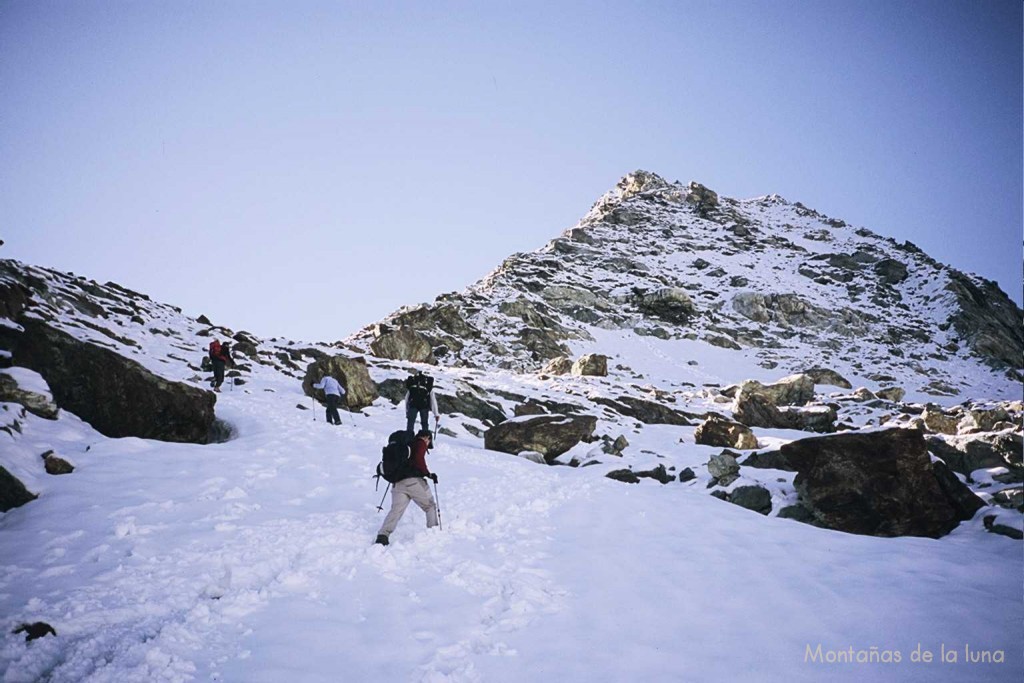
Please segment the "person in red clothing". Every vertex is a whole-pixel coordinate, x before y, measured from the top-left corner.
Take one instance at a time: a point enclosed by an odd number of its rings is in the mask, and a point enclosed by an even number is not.
[[[379,531],[375,543],[388,546],[389,537],[397,526],[410,501],[414,502],[425,512],[427,529],[438,525],[437,507],[426,480],[430,479],[437,483],[437,475],[429,471],[426,462],[426,454],[431,445],[432,433],[425,429],[420,431],[410,445],[411,449],[406,476],[392,486],[392,506]]]
[[[215,392],[220,392],[220,387],[224,380],[224,375],[225,367],[233,362],[230,353],[230,341],[223,344],[216,339],[209,344],[209,354],[212,364],[214,375],[212,386]]]

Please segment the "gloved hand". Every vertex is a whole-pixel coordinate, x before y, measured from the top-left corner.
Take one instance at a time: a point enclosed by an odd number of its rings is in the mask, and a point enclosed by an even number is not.
[[[438,477],[436,473],[431,473],[427,475],[435,484],[438,482]]]

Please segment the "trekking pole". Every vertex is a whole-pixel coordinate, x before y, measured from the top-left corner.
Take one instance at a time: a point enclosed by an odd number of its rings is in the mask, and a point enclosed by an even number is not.
[[[383,504],[384,500],[386,497],[391,485],[389,482],[386,488],[384,495],[381,500],[380,504],[376,507],[378,511],[383,511]]]
[[[437,509],[437,513],[439,530],[443,532],[443,526],[441,516],[441,510],[439,502],[439,496],[437,492],[437,483],[435,479],[434,483],[435,497],[435,504]]]
[[[316,405],[315,396],[311,395],[312,410],[313,416],[313,421],[316,422]]]

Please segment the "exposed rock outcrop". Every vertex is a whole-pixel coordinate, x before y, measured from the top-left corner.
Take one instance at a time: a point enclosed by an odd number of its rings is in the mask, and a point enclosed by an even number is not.
[[[852,384],[840,374],[832,370],[825,368],[812,368],[801,373],[810,377],[814,385],[831,385],[846,389],[852,389]]]
[[[603,397],[593,397],[594,402],[608,407],[622,415],[636,419],[646,424],[665,424],[685,426],[693,424],[693,420],[700,419],[698,415],[672,409],[653,401],[627,396],[620,396],[614,399],[610,399]]]
[[[0,342],[11,349],[14,363],[35,370],[46,380],[57,405],[77,415],[103,434],[113,437],[131,436],[178,442],[207,443],[214,423],[214,393],[159,377],[136,362],[108,349],[80,340],[37,319],[23,316],[20,322],[24,329],[21,333],[0,327]]]
[[[761,393],[741,391],[735,400],[733,413],[736,420],[745,425],[753,427],[790,429],[820,433],[829,433],[835,431],[837,412],[831,406],[819,406],[799,408],[789,407],[781,409],[772,403],[769,397]]]
[[[6,512],[11,509],[21,506],[37,498],[37,495],[33,494],[27,490],[23,483],[2,466],[0,466],[0,512]]]
[[[570,373],[573,367],[573,361],[566,356],[559,356],[550,360],[540,371],[541,374],[562,375]]]
[[[794,483],[802,503],[811,511],[816,522],[825,527],[851,533],[881,536],[914,536],[941,537],[985,504],[956,479],[937,474],[928,455],[923,435],[919,430],[890,429],[876,432],[848,433],[799,440],[782,446],[780,452],[797,471]]]
[[[704,445],[719,446],[744,450],[757,448],[757,440],[752,431],[747,426],[712,413],[697,428],[695,432],[696,443]]]
[[[807,374],[797,374],[785,377],[771,384],[763,384],[755,380],[747,380],[741,383],[736,392],[737,397],[744,395],[750,396],[755,395],[762,396],[773,405],[778,406],[788,405],[799,406],[805,405],[814,399],[815,381]]]
[[[541,415],[510,419],[487,430],[484,435],[484,445],[486,449],[515,454],[525,451],[535,451],[543,454],[549,462],[581,442],[592,439],[597,420],[592,416]]]
[[[51,475],[62,475],[72,473],[75,469],[73,465],[65,459],[60,457],[52,451],[48,451],[42,455],[45,471]]]
[[[1024,315],[1021,310],[994,282],[986,281],[978,283],[958,271],[952,270],[950,276],[950,283],[947,288],[955,296],[959,306],[951,321],[954,327],[975,352],[994,367],[1016,369],[1021,368],[1024,351]]]
[[[637,292],[634,301],[638,309],[645,314],[660,320],[676,324],[686,324],[696,312],[695,306],[687,293],[680,288],[670,287],[656,290],[652,292]]]
[[[20,404],[29,412],[45,419],[56,419],[60,410],[49,394],[23,387],[18,383],[18,376],[23,369],[13,368],[8,371],[0,371],[0,402],[8,402]]]
[[[373,355],[382,358],[432,364],[436,363],[430,341],[414,329],[405,327],[396,330],[385,332],[371,342],[370,349]]]
[[[434,390],[437,402],[439,413],[444,414],[458,413],[491,425],[500,424],[506,420],[506,416],[501,408],[469,391],[457,391],[454,396]]]
[[[944,462],[953,470],[967,476],[976,470],[986,468],[1006,467],[1024,481],[1024,467],[1022,467],[1022,451],[1024,451],[1024,438],[1018,433],[995,433],[964,436],[928,436],[927,441],[927,448]]]
[[[607,365],[608,357],[601,354],[587,354],[582,356],[573,363],[571,367],[571,374],[577,376],[607,376],[608,372]]]

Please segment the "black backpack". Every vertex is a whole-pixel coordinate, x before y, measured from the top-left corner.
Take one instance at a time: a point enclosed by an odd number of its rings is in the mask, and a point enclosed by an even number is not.
[[[376,476],[381,478],[390,483],[394,484],[409,476],[408,472],[410,468],[409,462],[411,451],[409,442],[410,438],[408,432],[403,430],[391,433],[388,443],[382,450],[382,458],[377,467]]]
[[[409,398],[411,407],[417,409],[426,409],[430,407],[430,402],[429,397],[432,390],[434,381],[432,377],[428,375],[419,374],[406,380],[406,385],[409,392]]]

